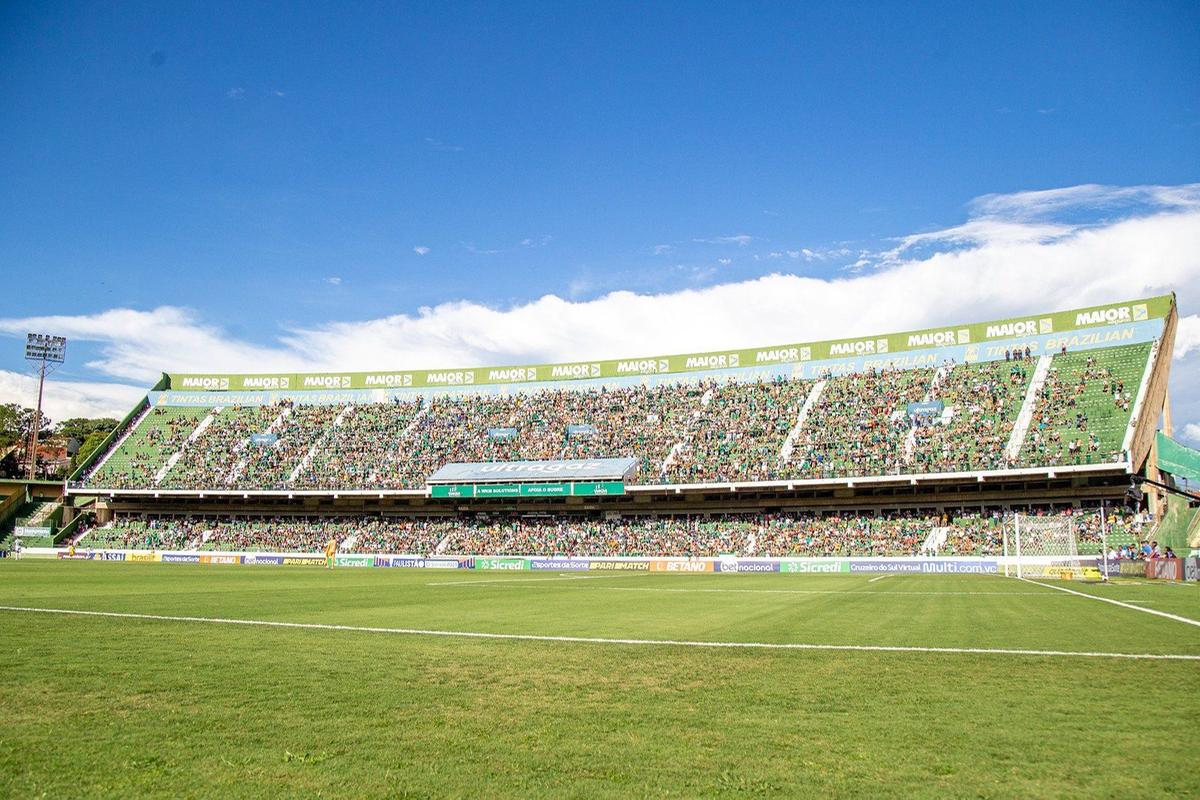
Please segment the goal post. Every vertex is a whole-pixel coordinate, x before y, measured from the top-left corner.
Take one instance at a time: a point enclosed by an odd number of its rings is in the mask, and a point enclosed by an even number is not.
[[[1078,553],[1077,529],[1073,515],[1056,515],[1040,516],[1014,513],[1005,529],[1005,574],[1023,578],[1052,578],[1081,579],[1085,577],[1084,564]]]

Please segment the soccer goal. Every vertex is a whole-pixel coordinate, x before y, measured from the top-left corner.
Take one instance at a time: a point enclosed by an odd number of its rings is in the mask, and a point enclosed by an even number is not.
[[[1065,515],[1039,516],[1013,514],[1005,528],[1004,544],[1005,556],[1004,575],[1022,578],[1040,578],[1081,579],[1085,577],[1084,564],[1079,555],[1076,524],[1073,517]]]

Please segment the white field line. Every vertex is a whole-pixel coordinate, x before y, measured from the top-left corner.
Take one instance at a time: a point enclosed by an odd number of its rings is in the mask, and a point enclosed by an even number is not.
[[[1019,580],[1085,598],[1111,604],[1141,612],[1154,615],[1200,627],[1200,621],[1186,617],[1148,608],[1144,608],[1121,601],[1094,595],[1029,579],[1020,578]]]
[[[643,587],[605,587],[598,588],[613,591],[682,593],[735,593],[758,594],[819,594],[848,595],[852,594],[902,596],[910,595],[917,596],[1027,596],[1054,597],[1043,592],[1027,591],[925,591],[851,590],[749,589],[717,588],[665,588]]]
[[[972,648],[835,644],[671,640],[515,634],[327,624],[167,615],[28,607],[0,606],[0,611],[108,618],[298,629],[499,640],[598,644],[613,645],[691,647],[700,648],[915,653],[1001,655],[1149,660],[1200,661],[1200,655],[1046,650],[1003,648]]]
[[[871,583],[893,576],[885,574],[872,578],[866,582]]]

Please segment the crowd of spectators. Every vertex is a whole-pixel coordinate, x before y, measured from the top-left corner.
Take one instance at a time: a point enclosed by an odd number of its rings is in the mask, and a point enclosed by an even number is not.
[[[207,409],[200,411],[188,408],[156,407],[149,410],[136,428],[129,434],[119,452],[104,462],[89,478],[91,484],[100,487],[114,487],[140,489],[153,488],[157,474],[172,455],[180,450],[184,443],[207,413]]]
[[[910,472],[944,472],[1002,468],[1008,466],[1005,450],[1030,382],[1031,368],[1027,358],[1003,361],[953,365],[930,391],[930,400],[942,400],[947,406],[949,419],[928,421],[925,417],[914,417],[914,445],[908,466]]]
[[[1125,431],[1132,412],[1133,393],[1144,369],[1150,346],[1139,344],[1113,348],[1104,352],[1089,351],[1058,354],[1036,399],[1033,417],[1021,454],[1023,463],[1049,466],[1097,463],[1119,459]]]
[[[247,455],[247,447],[263,445],[251,445],[251,434],[270,434],[273,425],[290,407],[290,401],[272,406],[226,407],[213,409],[212,420],[197,437],[186,442],[180,450],[180,457],[176,464],[166,472],[158,486],[171,489],[218,489],[230,487]]]
[[[684,440],[668,464],[666,483],[689,483],[775,480],[783,477],[780,455],[783,444],[796,424],[801,409],[812,387],[811,381],[778,379],[749,383],[714,383],[702,396],[701,407],[692,419]]]
[[[791,455],[789,477],[827,478],[832,477],[899,474],[905,471],[905,441],[911,429],[907,405],[924,399],[934,375],[934,370],[926,368],[904,370],[888,369],[868,371],[829,379],[821,395],[801,431]]]
[[[125,517],[87,534],[85,546],[143,549],[189,548],[226,551],[318,552],[332,536],[344,552],[473,555],[629,556],[713,557],[723,555],[778,557],[914,556],[923,554],[996,556],[1003,553],[1004,530],[1012,528],[1012,517],[999,510],[991,512],[949,512],[938,514],[896,511],[878,514],[838,513],[758,513],[679,515],[630,515],[608,518],[585,515],[509,515],[321,517],[282,516],[221,518],[171,517]],[[1073,519],[1080,554],[1100,552],[1101,538],[1100,511],[1096,508],[1041,511],[1043,516]],[[1137,543],[1144,529],[1145,518],[1120,509],[1107,509],[1108,538],[1113,547]],[[933,551],[924,547],[936,528],[947,534]]]

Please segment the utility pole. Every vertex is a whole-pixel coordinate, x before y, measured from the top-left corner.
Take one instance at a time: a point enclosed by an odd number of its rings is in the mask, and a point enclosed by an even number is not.
[[[36,480],[37,452],[42,416],[42,407],[45,379],[49,364],[57,365],[65,362],[66,337],[29,333],[27,337],[25,356],[27,361],[38,363],[39,379],[38,397],[35,415],[31,427],[28,456],[28,473],[30,481]]]

